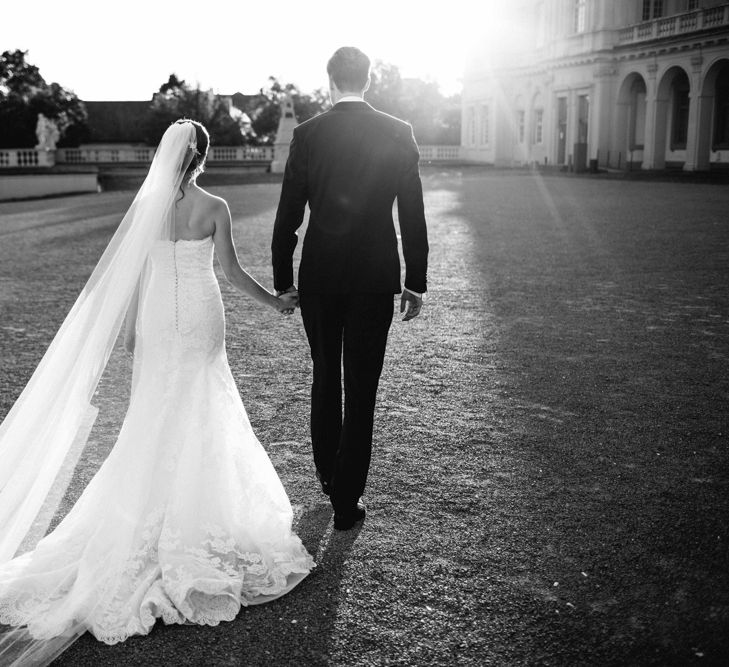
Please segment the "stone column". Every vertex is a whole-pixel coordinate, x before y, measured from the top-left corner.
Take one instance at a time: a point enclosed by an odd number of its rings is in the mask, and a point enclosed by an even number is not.
[[[572,171],[575,167],[574,145],[577,139],[578,123],[578,111],[577,94],[575,90],[571,89],[568,92],[567,104],[566,161]]]
[[[646,83],[646,112],[643,159],[641,169],[649,169],[662,168],[665,163],[665,156],[660,156],[664,163],[659,167],[655,166],[660,157],[656,155],[656,130],[658,110],[657,99],[657,88],[656,75],[658,66],[655,62],[649,64],[647,68],[648,76]]]
[[[615,68],[612,64],[603,64],[598,66],[594,74],[593,102],[590,111],[590,123],[589,134],[590,154],[588,159],[598,159],[600,165],[609,167],[607,160],[610,149],[610,133],[613,116],[616,112],[615,105],[615,97],[610,93],[614,84]]]
[[[556,121],[557,107],[556,97],[553,90],[554,75],[546,75],[543,81],[543,88],[542,92],[543,96],[542,141],[544,149],[544,155],[547,159],[547,163],[551,164],[555,164],[557,151]]]
[[[493,147],[494,165],[498,167],[514,167],[514,147],[516,143],[514,116],[514,107],[507,101],[513,99],[512,90],[505,90],[501,100],[494,98],[492,115],[493,125],[490,129],[491,142]]]
[[[295,116],[292,96],[287,92],[282,99],[280,104],[281,110],[278,128],[274,144],[274,156],[271,165],[271,173],[283,173],[288,158],[290,143],[293,137],[293,130],[298,124]]]
[[[708,170],[709,166],[709,152],[706,148],[704,138],[708,139],[711,135],[711,117],[713,98],[708,99],[702,95],[702,85],[701,70],[704,58],[698,54],[691,57],[691,71],[688,127],[687,134],[686,157],[683,169],[687,171]]]

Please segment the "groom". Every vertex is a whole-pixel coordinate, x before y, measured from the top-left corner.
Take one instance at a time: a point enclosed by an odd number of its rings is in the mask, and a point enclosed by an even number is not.
[[[307,202],[311,211],[299,271],[299,302],[313,362],[311,433],[315,466],[324,493],[332,500],[335,528],[346,531],[366,515],[361,499],[370,465],[375,401],[393,309],[393,294],[401,292],[397,236],[392,217],[393,202],[396,198],[406,274],[400,309],[406,322],[419,315],[426,286],[428,243],[418,162],[419,156],[411,125],[373,109],[362,97],[370,83],[370,59],[356,47],[342,47],[335,52],[327,64],[332,108],[295,128],[290,147],[272,239],[274,286],[278,293],[294,291],[292,257]],[[342,419],[342,364],[344,371],[344,415]]]

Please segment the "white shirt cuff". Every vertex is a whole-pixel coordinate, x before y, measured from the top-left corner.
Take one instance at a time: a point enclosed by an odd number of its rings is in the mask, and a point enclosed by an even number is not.
[[[404,290],[412,294],[421,299],[422,299],[422,293],[418,293],[411,290],[405,287]]]

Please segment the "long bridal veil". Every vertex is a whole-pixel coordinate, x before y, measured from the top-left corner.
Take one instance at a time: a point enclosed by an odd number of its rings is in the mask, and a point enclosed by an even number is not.
[[[33,548],[43,538],[64,494],[96,416],[91,400],[115,343],[134,292],[140,281],[148,254],[155,241],[173,239],[170,210],[196,147],[196,133],[192,123],[180,122],[169,127],[160,142],[146,179],[83,289],[25,388],[0,426],[0,565]],[[13,629],[0,636],[0,664],[45,664],[65,649],[83,630],[80,622],[72,628],[58,628],[59,635],[52,637],[34,637],[24,628]]]

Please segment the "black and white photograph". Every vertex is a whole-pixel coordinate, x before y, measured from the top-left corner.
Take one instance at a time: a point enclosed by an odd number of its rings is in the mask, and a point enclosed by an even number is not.
[[[9,2],[0,9],[0,667],[533,667],[729,666],[729,2],[720,0],[494,0],[242,3],[233,0]]]

